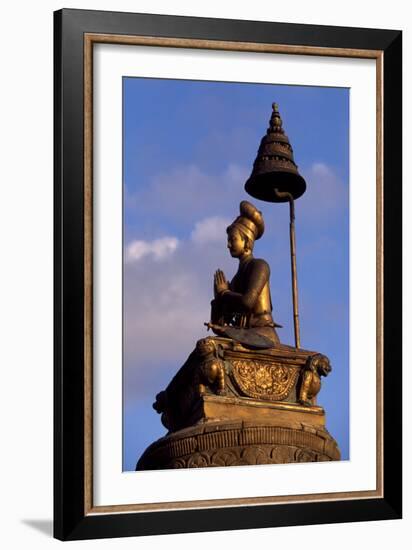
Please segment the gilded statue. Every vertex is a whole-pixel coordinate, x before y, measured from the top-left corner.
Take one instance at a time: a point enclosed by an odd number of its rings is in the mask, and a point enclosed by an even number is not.
[[[240,214],[227,229],[227,245],[231,256],[239,260],[238,270],[230,283],[226,278],[225,274],[219,268],[214,275],[214,298],[211,303],[211,322],[206,324],[215,334],[231,338],[247,346],[259,348],[267,348],[276,347],[280,342],[275,327],[281,327],[272,320],[272,306],[269,281],[270,275],[270,268],[266,261],[253,256],[254,242],[263,235],[265,226],[262,214],[254,205],[247,201],[241,201],[240,206]]]
[[[270,286],[270,268],[266,261],[253,255],[255,241],[261,238],[265,229],[262,213],[248,201],[241,201],[239,215],[227,228],[227,246],[232,257],[238,260],[238,269],[230,282],[220,268],[214,272],[210,321],[204,324],[215,333],[197,341],[195,347],[164,390],[157,394],[153,407],[159,413],[168,433],[148,447],[136,465],[137,470],[288,463],[313,461],[340,460],[340,452],[337,444],[325,427],[325,410],[316,402],[321,386],[321,377],[327,376],[331,370],[329,359],[319,352],[302,349],[300,339],[297,288],[294,201],[304,193],[307,184],[298,172],[289,140],[283,129],[278,106],[273,104],[269,127],[261,142],[252,173],[245,185],[246,192],[257,199],[276,203],[289,202],[293,317],[295,337],[295,347],[280,342],[276,329],[281,326],[273,320]]]

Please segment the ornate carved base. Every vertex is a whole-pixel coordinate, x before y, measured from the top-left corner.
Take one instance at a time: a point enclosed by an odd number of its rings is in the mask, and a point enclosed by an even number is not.
[[[198,341],[196,347],[164,391],[157,395],[154,407],[162,416],[162,422],[169,431],[168,435],[150,445],[137,463],[137,470],[308,462],[340,460],[340,453],[336,443],[325,428],[325,412],[316,402],[316,396],[320,389],[320,377],[328,374],[330,367],[328,358],[316,352],[279,345],[270,349],[261,350],[249,349],[229,338],[209,337]]]
[[[150,445],[137,463],[136,470],[170,469],[175,468],[206,467],[307,462],[340,460],[340,453],[335,441],[323,426],[315,426],[301,423],[299,427],[288,427],[242,421],[233,422],[223,421],[201,423],[195,426],[177,431],[162,438]]]
[[[298,406],[303,404],[312,409],[316,409],[316,396],[320,389],[320,376],[325,376],[330,369],[329,361],[327,357],[319,353],[280,345],[269,350],[250,350],[228,338],[209,337],[198,341],[195,349],[171,381],[166,389],[157,395],[154,407],[162,416],[162,422],[169,431],[176,431],[192,425],[200,418],[195,418],[193,414],[199,399],[203,396],[227,397],[235,400],[259,402],[264,405],[272,403]],[[235,418],[244,419],[243,415]]]

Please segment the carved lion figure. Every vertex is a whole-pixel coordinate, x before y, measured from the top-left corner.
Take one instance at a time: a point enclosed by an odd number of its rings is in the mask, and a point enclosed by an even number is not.
[[[316,354],[309,357],[302,373],[298,398],[299,403],[306,406],[311,406],[316,404],[316,397],[321,388],[321,376],[327,376],[332,369],[328,357],[321,354]]]
[[[219,357],[219,352],[215,343],[212,338],[205,338],[197,342],[196,351],[201,356],[202,360],[200,376],[199,391],[201,395],[205,393],[207,387],[215,387],[216,394],[221,395],[225,393],[225,375],[223,362]]]

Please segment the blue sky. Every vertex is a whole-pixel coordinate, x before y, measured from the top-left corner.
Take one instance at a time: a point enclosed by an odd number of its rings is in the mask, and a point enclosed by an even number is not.
[[[294,345],[287,205],[270,204],[250,198],[244,190],[260,141],[268,126],[272,102],[278,102],[286,133],[291,142],[300,172],[307,180],[307,191],[296,203],[296,228],[301,341],[302,347],[329,355],[334,370],[324,382],[318,401],[327,411],[327,427],[338,442],[344,459],[349,459],[349,89],[337,88],[130,78],[124,78],[124,408],[124,470],[134,470],[138,458],[147,446],[166,432],[151,404],[186,359],[198,339],[207,335],[203,322],[209,320],[213,273],[219,266],[230,279],[237,270],[237,263],[227,252],[225,227],[237,216],[240,201],[247,198],[264,213],[266,233],[255,245],[254,256],[266,258],[271,268],[271,286],[275,320],[283,326],[279,333],[282,343]]]

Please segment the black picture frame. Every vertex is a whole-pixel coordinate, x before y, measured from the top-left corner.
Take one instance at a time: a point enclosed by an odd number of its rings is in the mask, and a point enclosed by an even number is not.
[[[55,321],[54,352],[54,442],[54,537],[66,540],[241,529],[401,518],[402,511],[402,334],[401,329],[402,309],[402,142],[402,31],[201,18],[64,9],[54,13],[54,111],[55,117],[54,182],[54,317]],[[383,123],[383,242],[384,254],[383,277],[383,407],[383,494],[378,498],[346,498],[338,500],[204,508],[93,514],[85,510],[85,442],[85,316],[84,254],[85,232],[84,53],[86,33],[209,40],[322,48],[376,50],[382,53],[383,65],[382,91]]]

